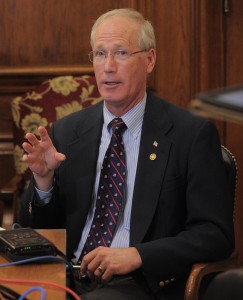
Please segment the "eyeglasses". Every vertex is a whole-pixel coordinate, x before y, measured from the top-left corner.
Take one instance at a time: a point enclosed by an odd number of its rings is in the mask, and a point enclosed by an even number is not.
[[[138,53],[147,52],[146,48],[142,50],[136,51],[135,52],[131,52],[123,50],[110,51],[108,52],[102,50],[92,51],[88,54],[89,58],[90,61],[96,64],[100,64],[104,63],[109,54],[112,55],[113,59],[118,63],[124,62],[128,60],[131,56]]]

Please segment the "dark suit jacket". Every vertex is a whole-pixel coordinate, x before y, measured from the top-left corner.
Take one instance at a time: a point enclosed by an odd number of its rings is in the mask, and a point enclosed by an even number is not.
[[[153,292],[161,294],[169,294],[175,292],[173,286],[180,285],[184,288],[184,283],[193,262],[215,260],[222,259],[230,255],[234,246],[234,239],[232,219],[232,204],[229,199],[222,158],[220,141],[215,126],[205,119],[200,118],[157,97],[148,92],[147,102],[144,117],[133,199],[130,234],[130,245],[137,248],[142,258],[143,268],[138,273],[143,274]],[[65,154],[67,158],[56,171],[55,178],[55,188],[52,201],[47,205],[38,207],[33,204],[31,214],[29,210],[29,202],[34,201],[37,196],[31,184],[22,202],[20,219],[23,226],[31,226],[35,228],[57,228],[63,227],[67,229],[67,252],[69,257],[78,245],[90,206],[94,182],[103,121],[103,102],[68,116],[53,124],[51,136],[57,150]],[[156,160],[149,159],[151,152],[156,154]],[[154,146],[154,140],[159,146]],[[165,284],[166,288],[161,287]]]

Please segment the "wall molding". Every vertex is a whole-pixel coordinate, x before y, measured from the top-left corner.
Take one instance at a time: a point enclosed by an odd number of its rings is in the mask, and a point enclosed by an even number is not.
[[[25,92],[32,88],[43,81],[57,76],[68,75],[76,75],[74,76],[83,75],[93,75],[94,73],[92,65],[56,65],[51,66],[33,66],[11,67],[0,67],[0,94],[12,94]]]

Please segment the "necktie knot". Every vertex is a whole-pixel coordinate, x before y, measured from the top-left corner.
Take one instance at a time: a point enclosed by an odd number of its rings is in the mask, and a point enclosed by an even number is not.
[[[113,133],[116,134],[122,133],[125,129],[127,127],[123,120],[120,118],[115,118],[108,124],[111,126],[112,130]]]

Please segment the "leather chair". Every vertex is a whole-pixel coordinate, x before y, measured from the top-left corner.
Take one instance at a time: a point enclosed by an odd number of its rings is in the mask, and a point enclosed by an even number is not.
[[[192,267],[186,286],[184,300],[199,300],[199,293],[202,281],[206,276],[229,270],[237,266],[237,254],[236,249],[229,258],[221,261],[211,262],[202,262],[194,264]],[[226,170],[227,177],[229,185],[230,190],[231,200],[235,208],[236,200],[236,196],[237,180],[238,172],[237,161],[233,155],[226,147],[222,146],[222,154]],[[234,216],[235,210],[234,208],[232,217],[234,221]],[[222,299],[220,298],[215,298],[215,300]]]
[[[203,300],[218,300],[216,299],[225,300],[239,300],[243,299],[243,268],[238,268],[240,269],[234,269],[220,273],[213,279],[208,288],[203,298]]]
[[[0,199],[1,205],[4,205],[4,200],[8,199],[13,207],[13,222],[18,222],[18,208],[19,200],[21,195],[28,185],[31,175],[26,163],[22,162],[22,157],[24,153],[22,148],[22,144],[25,140],[24,136],[28,132],[37,133],[37,129],[40,125],[45,127],[49,130],[53,122],[71,113],[87,107],[96,103],[102,99],[98,91],[96,81],[94,76],[83,75],[78,77],[68,76],[61,76],[45,81],[39,85],[33,90],[13,99],[11,105],[13,121],[13,134],[15,171],[16,175],[0,190]],[[0,206],[1,212],[5,209]]]

